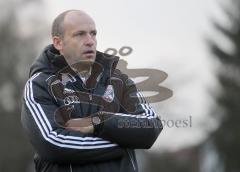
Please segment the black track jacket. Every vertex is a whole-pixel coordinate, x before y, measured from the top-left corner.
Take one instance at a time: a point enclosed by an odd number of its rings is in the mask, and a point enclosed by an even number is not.
[[[53,46],[49,44],[31,67],[30,72],[30,77],[26,84],[23,96],[23,100],[21,120],[24,129],[28,137],[36,152],[34,158],[36,172],[137,172],[138,170],[134,149],[147,149],[151,147],[157,138],[162,129],[161,121],[150,106],[141,95],[138,91],[133,81],[129,79],[127,75],[121,73],[116,67],[119,58],[110,56],[97,51],[96,59],[92,69],[92,73],[86,84],[70,69],[65,60]],[[66,129],[62,124],[69,118],[77,118],[86,117],[90,115],[98,115],[101,111],[101,118],[102,122],[98,125],[94,125],[94,134],[84,134],[80,132]]]

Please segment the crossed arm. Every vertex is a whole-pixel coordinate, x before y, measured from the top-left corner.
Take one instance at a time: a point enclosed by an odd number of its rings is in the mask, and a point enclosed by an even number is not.
[[[106,113],[96,114],[101,117],[102,121],[99,125],[92,125],[92,119],[88,117],[83,119],[79,118],[75,119],[69,119],[64,125],[64,127],[58,125],[54,117],[54,113],[58,107],[54,102],[48,91],[47,84],[45,84],[46,77],[36,79],[37,77],[41,77],[41,74],[29,79],[25,88],[22,112],[22,123],[25,130],[28,135],[31,142],[38,154],[45,160],[56,162],[70,162],[72,163],[101,161],[118,157],[123,155],[125,148],[150,148],[155,141],[162,129],[161,122],[149,105],[144,102],[139,102],[134,112],[132,113],[123,108],[119,113]],[[136,103],[132,100],[128,99],[130,88],[124,94],[122,104],[124,107],[131,106]],[[124,124],[131,124],[130,126]]]

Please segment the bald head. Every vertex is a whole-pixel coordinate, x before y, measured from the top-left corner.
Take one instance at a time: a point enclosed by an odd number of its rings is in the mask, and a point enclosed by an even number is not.
[[[77,63],[81,60],[84,60],[93,62],[96,57],[96,51],[97,41],[96,37],[97,33],[95,23],[91,17],[83,11],[77,10],[69,10],[62,13],[54,20],[52,28],[52,39],[54,47],[58,50],[61,55],[63,55],[67,63],[70,65]]]
[[[79,18],[81,18],[86,19],[95,24],[93,20],[88,14],[83,11],[79,10],[68,10],[58,15],[54,20],[52,26],[52,32],[51,30],[52,37],[57,36],[61,38],[65,37],[64,36],[65,26],[74,22],[74,19]]]

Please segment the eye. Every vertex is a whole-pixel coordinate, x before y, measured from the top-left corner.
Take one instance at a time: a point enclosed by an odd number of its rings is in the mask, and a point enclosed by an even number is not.
[[[80,32],[82,31],[78,32],[77,32],[72,35],[74,36],[82,36],[86,33],[84,32]]]
[[[97,35],[97,31],[92,31],[91,34],[92,36],[96,36]]]
[[[83,32],[78,32],[77,35],[82,36],[86,33]]]

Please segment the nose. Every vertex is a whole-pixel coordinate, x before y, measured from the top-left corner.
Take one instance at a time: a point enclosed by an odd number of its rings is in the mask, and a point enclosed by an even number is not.
[[[91,34],[87,34],[85,42],[85,45],[90,47],[94,45],[95,43],[95,39]]]

